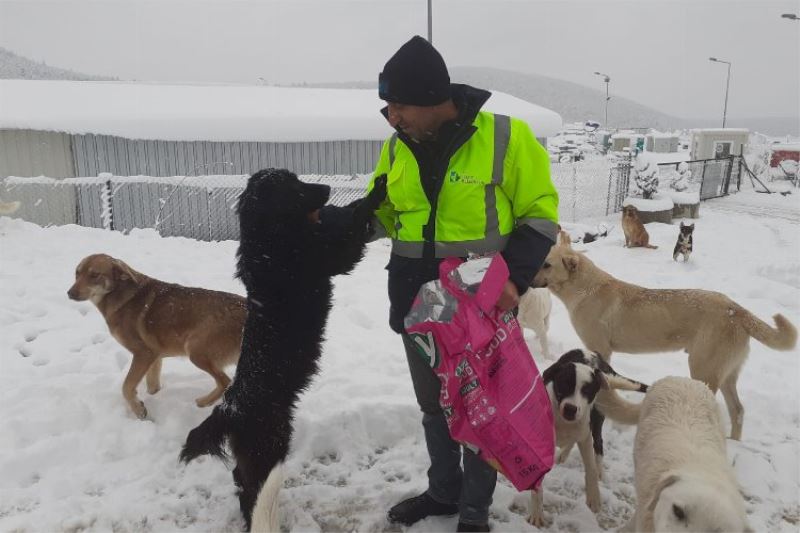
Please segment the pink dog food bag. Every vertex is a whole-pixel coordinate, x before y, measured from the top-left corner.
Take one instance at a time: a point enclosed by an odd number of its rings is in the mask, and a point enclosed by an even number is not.
[[[544,475],[552,468],[554,456],[554,425],[549,398],[539,372],[524,340],[521,328],[512,313],[500,310],[495,304],[508,277],[508,267],[500,254],[462,262],[459,258],[442,261],[439,279],[425,284],[421,288],[405,321],[406,330],[420,353],[430,364],[442,383],[440,399],[452,438],[464,444],[508,478],[519,491],[538,488]]]

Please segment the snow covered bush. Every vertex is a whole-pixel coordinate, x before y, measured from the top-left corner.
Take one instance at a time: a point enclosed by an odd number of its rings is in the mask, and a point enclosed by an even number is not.
[[[687,162],[681,162],[678,166],[676,171],[673,172],[672,180],[670,184],[670,188],[676,191],[681,192],[688,189],[692,173]]]
[[[631,174],[632,180],[636,188],[635,194],[645,199],[651,199],[658,189],[659,181],[659,172],[657,164],[651,161],[644,161],[638,160],[631,170]]]

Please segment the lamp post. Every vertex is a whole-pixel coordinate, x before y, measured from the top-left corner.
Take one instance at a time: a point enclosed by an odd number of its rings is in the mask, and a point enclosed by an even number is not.
[[[609,89],[610,77],[606,74],[600,73],[602,72],[595,71],[594,74],[602,77],[606,85],[606,89],[605,112],[605,116],[604,127],[608,129],[608,103],[610,99],[609,93]]]
[[[796,21],[800,20],[800,16],[799,18],[797,14],[792,14],[782,14],[781,17],[784,18],[791,20],[795,20]]]
[[[731,63],[714,57],[709,57],[709,61],[727,64],[727,76],[725,97],[722,127],[725,128],[726,124],[726,118],[728,98],[730,77]]]
[[[428,0],[427,3],[428,25],[428,40],[431,45],[433,44],[432,37],[432,0]]]

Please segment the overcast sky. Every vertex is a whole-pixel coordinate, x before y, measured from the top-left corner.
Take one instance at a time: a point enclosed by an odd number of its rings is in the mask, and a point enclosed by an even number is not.
[[[723,108],[727,66],[707,60],[710,55],[732,62],[728,117],[800,116],[800,22],[781,18],[781,13],[800,13],[800,1],[743,0],[591,0],[587,1],[433,0],[433,42],[450,66],[490,66],[563,79],[604,90],[602,80],[592,72],[601,71],[611,75],[611,91],[673,115],[688,118],[717,117]],[[375,80],[387,58],[413,34],[427,35],[427,0],[157,0],[32,0],[16,1],[0,0],[0,46],[47,64],[92,74],[153,81],[258,83],[258,77],[274,83]]]

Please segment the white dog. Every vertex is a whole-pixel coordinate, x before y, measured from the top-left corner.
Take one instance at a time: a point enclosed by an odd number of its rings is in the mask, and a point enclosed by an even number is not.
[[[549,290],[541,288],[529,288],[520,298],[518,317],[519,325],[533,330],[538,338],[544,357],[549,360],[551,359],[548,340],[547,336],[549,328],[549,322],[552,305],[552,301]]]
[[[635,485],[637,498],[637,507],[634,516],[621,531],[654,532],[692,531],[697,532],[750,532],[743,500],[732,468],[727,460],[725,439],[716,402],[709,388],[700,381],[679,377],[667,377],[656,382],[650,388],[641,404],[634,447]]]

